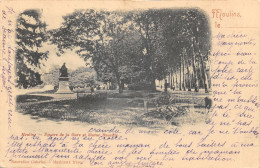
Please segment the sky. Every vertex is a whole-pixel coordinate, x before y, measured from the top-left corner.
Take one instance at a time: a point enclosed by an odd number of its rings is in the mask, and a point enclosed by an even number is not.
[[[46,66],[42,66],[41,71],[45,73],[48,73],[51,68],[58,65],[60,67],[65,63],[70,72],[71,71],[75,70],[80,67],[85,67],[85,61],[81,58],[74,52],[69,50],[60,56],[57,56],[56,51],[57,53],[56,45],[44,44],[43,46],[45,50],[49,51],[49,58],[45,61],[41,62]],[[61,24],[63,20],[62,17],[63,16],[74,11],[73,9],[67,10],[60,10],[58,13],[52,10],[48,9],[45,8],[42,12],[42,20],[46,22],[47,26],[47,30],[58,28]]]

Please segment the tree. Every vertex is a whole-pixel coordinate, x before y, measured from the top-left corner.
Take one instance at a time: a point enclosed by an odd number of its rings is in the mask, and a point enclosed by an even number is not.
[[[41,13],[37,10],[26,10],[18,16],[16,33],[16,39],[17,47],[15,59],[16,63],[17,82],[17,86],[21,86],[25,88],[29,87],[33,87],[42,83],[40,74],[37,69],[41,68],[41,60],[48,58],[48,52],[41,51],[42,44],[47,40],[46,29],[46,24],[41,21]]]
[[[76,11],[69,15],[63,17],[64,21],[60,28],[51,31],[51,39],[52,43],[57,45],[60,54],[64,53],[67,49],[73,50],[87,62],[91,59],[91,64],[97,73],[99,81],[117,83],[119,92],[123,92],[124,84],[136,81],[149,84],[152,90],[156,90],[155,81],[165,79],[168,74],[170,77],[169,81],[173,87],[178,82],[180,89],[188,87],[189,92],[193,86],[197,92],[203,77],[205,88],[207,84],[205,65],[207,58],[207,54],[210,48],[209,36],[210,34],[207,20],[204,14],[200,11],[196,9],[168,10],[157,10],[153,9],[140,11],[122,12],[118,12],[98,11],[90,9],[91,10],[84,10]]]
[[[132,12],[133,21],[135,22],[135,26],[139,33],[142,39],[143,55],[143,66],[146,73],[146,78],[150,81],[152,90],[156,90],[155,81],[156,79],[161,80],[167,75],[168,71],[168,61],[164,46],[165,45],[162,33],[163,31],[164,26],[163,17],[163,13],[162,11],[150,9],[145,11],[139,12],[135,12],[137,11]]]
[[[73,87],[81,87],[92,86],[96,84],[95,74],[96,76],[96,74],[94,70],[90,68],[86,67],[81,67],[75,70],[70,73],[70,86]]]
[[[206,17],[203,12],[196,9],[190,9],[186,10],[180,10],[175,12],[175,14],[169,17],[168,26],[164,26],[166,27],[164,35],[166,40],[169,56],[175,53],[174,58],[170,59],[172,64],[177,67],[183,65],[183,72],[185,64],[186,64],[188,76],[189,80],[192,80],[189,76],[193,76],[193,85],[196,92],[199,91],[199,83],[202,77],[203,81],[205,90],[207,93],[208,83],[207,75],[206,73],[204,63],[208,58],[208,54],[210,50],[210,31],[208,21]],[[181,61],[184,63],[178,65],[178,63],[181,59],[179,55],[186,56],[186,63],[185,62],[185,60]],[[192,72],[189,68],[190,65],[192,68]],[[199,77],[199,72],[202,74]],[[182,54],[175,54],[180,52]],[[184,51],[185,55],[182,53]]]
[[[77,54],[82,57],[86,61],[90,59],[92,61],[92,65],[97,72],[100,78],[102,75],[104,80],[105,79],[104,75],[112,73],[115,78],[118,85],[119,91],[121,93],[123,92],[123,88],[122,71],[124,66],[127,66],[127,61],[130,55],[132,55],[136,51],[135,47],[137,46],[139,39],[131,29],[131,24],[128,20],[124,15],[124,13],[110,12],[105,11],[85,10],[81,10],[73,13],[69,15],[64,17],[64,21],[61,27],[58,29],[51,31],[52,37],[51,41],[58,46],[60,53],[63,53],[65,49],[75,49]]]

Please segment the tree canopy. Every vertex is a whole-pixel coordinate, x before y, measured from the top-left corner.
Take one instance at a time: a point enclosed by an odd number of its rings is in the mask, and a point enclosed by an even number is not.
[[[200,87],[208,88],[208,81],[206,69],[206,65],[211,46],[210,39],[210,30],[208,20],[205,14],[201,11],[197,9],[182,9],[178,10],[164,9],[152,9],[146,10],[125,12],[119,11],[109,11],[88,9],[86,10],[78,10],[68,15],[63,17],[64,20],[60,28],[50,31],[50,36],[52,44],[56,44],[59,50],[58,54],[62,54],[68,49],[73,50],[87,62],[90,60],[93,67],[97,73],[98,79],[104,82],[112,81],[116,81],[120,92],[122,92],[125,83],[131,83],[133,78],[145,81],[149,84],[151,90],[156,90],[155,80],[161,80],[170,75],[171,85],[179,85],[179,89],[185,89],[186,87],[190,90],[192,86],[197,92]],[[175,83],[173,80],[175,75]]]
[[[37,68],[40,68],[41,64],[41,60],[48,58],[48,51],[41,51],[42,43],[47,40],[46,29],[46,24],[41,21],[41,13],[37,10],[26,10],[18,16],[16,33],[16,40],[17,46],[16,53],[16,57],[15,62],[16,60],[17,86],[22,86],[23,88],[32,87],[42,83],[40,76],[41,75],[37,72]]]

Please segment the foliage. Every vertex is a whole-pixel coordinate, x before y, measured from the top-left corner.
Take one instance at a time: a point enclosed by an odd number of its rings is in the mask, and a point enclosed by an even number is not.
[[[88,95],[79,96],[79,101],[81,101],[92,102],[90,103],[104,100],[107,98],[107,94],[105,93],[94,93],[92,94],[86,94]]]
[[[164,78],[167,74],[167,69],[168,65],[167,58],[167,51],[164,49],[165,45],[164,38],[162,33],[165,25],[162,21],[164,18],[162,17],[167,17],[167,15],[162,15],[163,11],[149,9],[151,10],[147,10],[140,12],[133,12],[133,21],[135,22],[135,26],[138,31],[139,35],[142,39],[142,45],[143,49],[142,51],[143,55],[141,59],[143,69],[146,73],[146,77],[147,81],[150,81],[151,86],[154,91],[155,89],[155,79],[159,79],[160,80]]]
[[[205,89],[207,81],[204,63],[209,59],[207,58],[210,51],[210,31],[207,17],[199,9],[161,10],[152,9],[139,11],[121,12],[117,11],[109,12],[110,11],[87,9],[89,10],[79,10],[63,17],[64,21],[60,28],[50,31],[52,43],[57,45],[59,49],[59,54],[63,54],[68,49],[73,50],[87,62],[91,61],[91,63],[97,74],[97,79],[102,82],[106,83],[108,82],[112,84],[117,83],[119,91],[122,94],[124,84],[129,84],[133,88],[139,89],[138,83],[143,84],[144,79],[153,91],[156,89],[155,80],[163,80],[167,75],[175,73],[175,77],[180,70],[180,79],[185,77],[185,70],[190,77],[188,82],[194,81],[193,85],[189,85],[189,87],[194,86],[196,91],[198,91],[198,85],[205,83]],[[185,83],[187,79],[183,79],[178,83]]]
[[[41,75],[41,79],[45,85],[47,85],[58,86],[59,80],[59,73],[60,67],[57,65],[53,66],[52,66],[49,71],[49,73],[45,73]]]
[[[191,84],[195,89],[195,91],[198,91],[199,87],[202,83],[205,83],[205,91],[207,92],[208,79],[206,77],[205,66],[203,65],[207,63],[209,53],[211,48],[210,35],[211,34],[207,17],[203,12],[197,9],[191,9],[187,10],[179,10],[174,17],[171,17],[166,23],[170,26],[166,26],[164,33],[166,44],[166,48],[168,52],[169,56],[169,61],[171,64],[170,70],[173,71],[173,69],[178,70],[183,72],[187,67],[188,75],[193,76],[193,78],[189,77],[189,82],[188,87],[191,87]],[[189,67],[193,67],[190,71]],[[185,79],[182,79],[184,84]]]
[[[163,105],[168,105],[172,103],[173,97],[172,98],[171,94],[167,93],[163,93],[161,94],[160,94],[158,98],[155,100],[156,106],[159,107]]]
[[[18,95],[16,98],[16,102],[18,103],[33,102],[48,100],[50,100],[54,98],[52,97],[46,96],[30,95]]]
[[[95,74],[96,74],[94,70],[90,68],[84,67],[80,67],[82,68],[79,68],[71,72],[70,77],[70,86],[73,87],[79,87],[94,86],[96,83]]]
[[[184,107],[177,105],[174,98],[171,94],[163,93],[155,100],[157,109],[157,113],[161,116],[167,121],[171,121],[174,117],[178,117],[184,115],[186,115],[188,111],[187,107]]]
[[[128,85],[128,89],[133,90],[151,90],[152,89],[150,83],[146,81],[138,81],[140,82],[135,82],[131,84]]]
[[[115,13],[111,12],[100,11],[90,10],[83,10],[74,12],[70,15],[64,17],[64,22],[61,28],[52,31],[52,40],[51,38],[52,43],[57,44],[58,47],[61,53],[63,53],[65,49],[73,49],[77,47],[76,53],[86,60],[91,59],[92,64],[98,75],[100,80],[107,81],[111,80],[111,77],[106,78],[104,74],[111,74],[112,72],[112,77],[116,78],[116,80],[119,86],[119,91],[122,91],[121,86],[121,76],[120,71],[121,67],[125,65],[128,57],[132,52],[137,51],[129,46],[136,46],[135,43],[139,41],[136,38],[135,41],[129,41],[135,37],[133,33],[130,32],[129,26],[126,25],[128,21],[123,17],[123,12],[119,16]]]
[[[37,68],[39,69],[41,65],[41,60],[48,58],[48,52],[40,51],[43,42],[47,41],[46,28],[46,24],[41,21],[41,16],[39,11],[35,10],[26,10],[18,16],[16,33],[16,40],[17,46],[16,53],[16,57],[15,62],[16,60],[17,85],[25,88],[34,86],[38,85],[42,83],[39,72],[37,72]]]

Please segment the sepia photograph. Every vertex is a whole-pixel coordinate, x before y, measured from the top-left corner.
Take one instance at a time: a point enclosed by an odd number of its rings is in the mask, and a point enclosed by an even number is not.
[[[79,121],[97,125],[110,124],[129,126],[158,128],[170,125],[179,126],[186,124],[193,124],[205,122],[212,105],[211,95],[210,66],[209,56],[211,48],[211,33],[208,18],[202,10],[195,9],[155,9],[128,11],[112,11],[88,9],[74,11],[63,15],[59,25],[49,25],[48,20],[44,20],[44,11],[39,9],[30,9],[20,13],[17,19],[16,38],[17,49],[15,57],[16,77],[16,85],[19,91],[16,99],[18,112],[27,115],[31,115],[31,119],[38,120],[45,118],[57,121],[63,120],[70,121]]]

